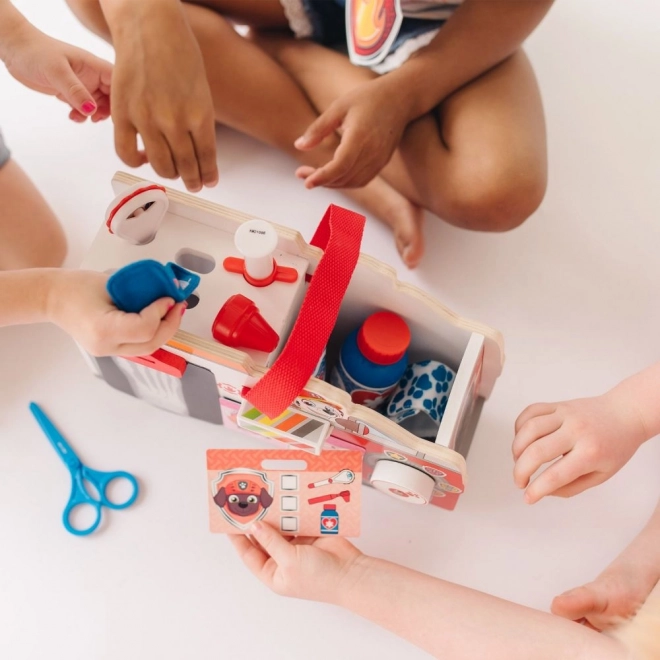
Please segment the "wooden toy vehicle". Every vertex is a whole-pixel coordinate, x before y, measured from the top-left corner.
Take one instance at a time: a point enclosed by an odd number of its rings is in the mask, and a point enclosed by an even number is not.
[[[309,357],[316,365],[321,355],[305,355],[306,348],[320,344],[308,319],[303,323],[313,284],[317,292],[336,289],[334,280],[328,278],[322,259],[343,254],[329,244],[325,251],[306,243],[298,232],[282,226],[265,223],[262,237],[259,223],[243,213],[118,172],[112,180],[116,198],[81,267],[108,273],[142,259],[172,262],[201,276],[176,336],[155,354],[141,358],[88,358],[95,374],[116,388],[167,410],[246,431],[318,454],[322,448],[360,448],[364,453],[362,481],[398,499],[417,504],[430,504],[453,510],[466,484],[466,458],[484,400],[490,395],[503,363],[503,340],[497,331],[458,316],[417,287],[397,281],[394,269],[369,256],[359,253],[336,316],[332,321],[326,359],[329,373],[344,337],[374,311],[389,310],[404,318],[411,330],[410,361],[438,360],[456,373],[437,434],[431,441],[415,435],[376,410],[354,403],[346,392],[319,378],[305,376],[285,407],[256,408],[252,392],[261,396],[267,383],[281,394],[291,383],[290,375],[283,381],[278,362],[287,361],[290,370]],[[229,299],[238,295],[250,301],[277,337],[261,350],[219,343],[213,336],[223,329],[217,327],[219,311]],[[240,241],[248,226],[261,240],[247,246]],[[334,212],[351,213],[332,206],[324,221]],[[298,325],[305,325],[307,335],[301,335]],[[277,372],[280,381],[266,380]]]

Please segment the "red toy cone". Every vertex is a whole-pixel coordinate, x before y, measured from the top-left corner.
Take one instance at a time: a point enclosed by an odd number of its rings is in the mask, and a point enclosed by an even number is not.
[[[223,344],[231,347],[257,350],[269,353],[274,350],[279,342],[279,336],[265,320],[252,300],[240,294],[235,294],[228,299],[218,313],[213,323],[212,332],[214,339]]]

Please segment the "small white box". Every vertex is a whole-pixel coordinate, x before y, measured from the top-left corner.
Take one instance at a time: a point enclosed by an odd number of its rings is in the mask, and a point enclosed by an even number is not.
[[[293,491],[298,490],[298,475],[281,475],[281,489],[286,490]]]
[[[298,511],[298,496],[281,496],[281,511]]]
[[[282,516],[281,519],[281,532],[296,532],[298,529],[298,518],[293,516]]]

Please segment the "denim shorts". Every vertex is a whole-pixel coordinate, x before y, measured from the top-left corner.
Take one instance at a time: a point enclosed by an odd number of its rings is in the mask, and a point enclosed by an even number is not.
[[[308,38],[320,44],[347,53],[347,44],[345,14],[345,0],[280,0],[291,28],[297,38]],[[383,62],[372,69],[379,73],[384,73],[398,67],[414,52],[430,43],[446,20],[432,20],[404,17],[398,34]]]
[[[2,133],[0,131],[0,168],[9,160],[10,156],[10,152],[5,143],[3,139]]]

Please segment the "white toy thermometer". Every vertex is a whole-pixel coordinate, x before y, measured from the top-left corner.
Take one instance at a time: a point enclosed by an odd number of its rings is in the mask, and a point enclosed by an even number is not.
[[[129,188],[111,202],[106,212],[106,224],[110,232],[134,245],[145,245],[154,239],[168,208],[168,199],[164,187],[154,184],[139,183]]]
[[[339,472],[328,479],[309,484],[308,488],[316,488],[327,485],[336,484],[349,484],[353,482],[355,478],[355,472],[345,469]]]

